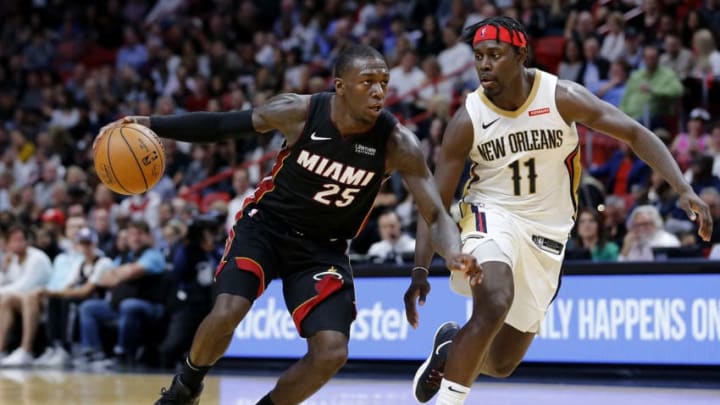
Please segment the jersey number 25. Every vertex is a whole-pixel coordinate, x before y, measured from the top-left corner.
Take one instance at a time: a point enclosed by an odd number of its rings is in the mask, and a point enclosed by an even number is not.
[[[345,207],[351,204],[355,197],[356,193],[361,190],[358,188],[343,188],[336,184],[328,183],[323,186],[324,190],[319,191],[314,195],[313,199],[318,202],[327,206],[334,205],[338,207]]]

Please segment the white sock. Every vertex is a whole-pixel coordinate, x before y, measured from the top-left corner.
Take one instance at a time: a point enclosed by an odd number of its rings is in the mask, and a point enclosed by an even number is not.
[[[443,377],[436,402],[437,405],[463,405],[471,389],[471,388],[445,379]]]

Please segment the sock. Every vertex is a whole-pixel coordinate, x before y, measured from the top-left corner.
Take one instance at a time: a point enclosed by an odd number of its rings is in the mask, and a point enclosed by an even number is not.
[[[183,384],[184,384],[193,391],[197,391],[201,385],[204,378],[207,373],[211,367],[202,367],[196,366],[192,364],[188,355],[183,365],[182,370],[180,374],[180,378]]]
[[[274,403],[271,399],[270,397],[270,393],[268,393],[261,399],[255,404],[258,405],[274,405]]]
[[[468,394],[471,388],[445,379],[443,377],[436,402],[437,405],[463,405]]]

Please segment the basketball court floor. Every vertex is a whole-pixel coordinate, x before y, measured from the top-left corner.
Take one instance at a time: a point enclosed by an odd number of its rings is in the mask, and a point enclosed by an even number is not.
[[[171,378],[170,374],[88,373],[71,371],[0,369],[0,405],[42,405],[151,404],[157,399],[160,388],[169,383]],[[475,384],[466,404],[501,405],[539,404],[566,405],[701,405],[720,404],[720,388],[699,388],[663,387],[589,384],[530,383],[511,380],[504,382],[482,380]],[[387,378],[355,378],[341,375],[333,380],[303,405],[393,405],[416,404],[410,393],[410,378],[399,377]],[[200,404],[252,405],[272,387],[275,379],[275,375],[219,375],[215,374],[206,379],[206,388]]]

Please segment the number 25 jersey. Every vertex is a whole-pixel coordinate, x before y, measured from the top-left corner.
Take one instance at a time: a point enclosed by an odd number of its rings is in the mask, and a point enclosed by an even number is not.
[[[382,110],[373,127],[367,132],[343,137],[331,120],[331,103],[334,93],[319,93],[312,96],[308,110],[305,126],[298,140],[293,145],[287,145],[280,151],[271,175],[262,180],[246,208],[257,208],[281,220],[294,230],[315,238],[342,239],[353,238],[364,226],[385,175],[386,144],[398,121],[386,110]]]
[[[575,125],[568,125],[558,111],[555,100],[557,77],[536,69],[533,86],[525,103],[515,111],[506,111],[496,106],[485,96],[482,87],[467,96],[465,105],[473,125],[474,138],[470,156],[472,161],[470,176],[465,188],[463,200],[476,205],[502,208],[521,218],[534,222],[553,234],[567,235],[572,228],[577,207],[577,189],[581,176],[579,141]]]

